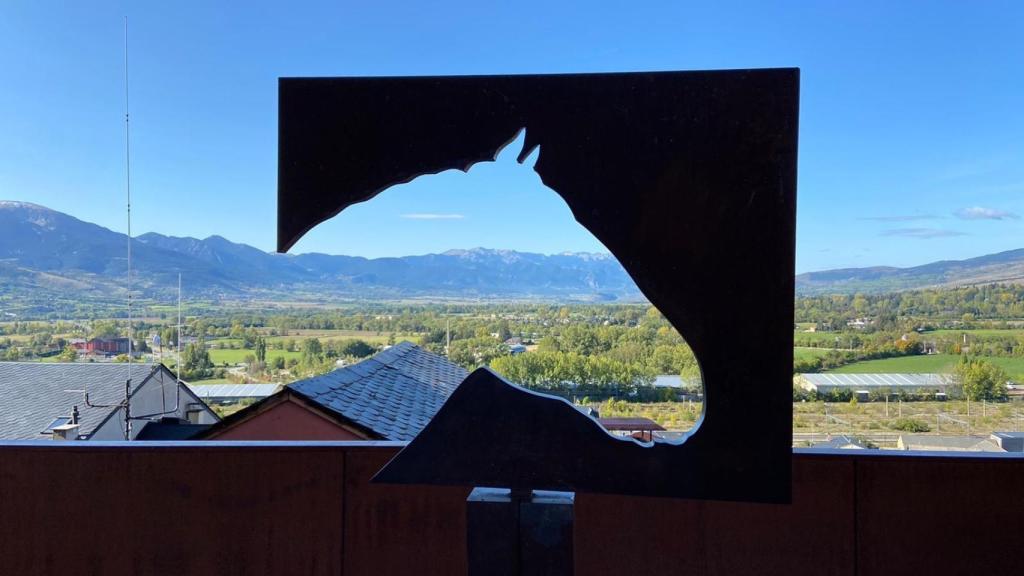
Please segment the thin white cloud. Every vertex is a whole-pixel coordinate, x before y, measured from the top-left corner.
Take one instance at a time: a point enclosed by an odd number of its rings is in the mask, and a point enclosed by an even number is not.
[[[929,214],[919,214],[917,215],[891,215],[875,216],[861,217],[859,220],[889,222],[896,222],[911,221],[936,219],[936,216]]]
[[[465,218],[464,214],[447,213],[410,213],[408,214],[401,214],[400,217],[404,219],[419,220],[460,220]]]
[[[965,233],[953,230],[930,228],[900,228],[887,230],[882,232],[882,236],[896,236],[923,239],[929,239],[960,236],[966,235]]]
[[[958,218],[966,220],[997,220],[1016,219],[1020,217],[1017,214],[1002,210],[975,206],[958,210],[953,214]]]

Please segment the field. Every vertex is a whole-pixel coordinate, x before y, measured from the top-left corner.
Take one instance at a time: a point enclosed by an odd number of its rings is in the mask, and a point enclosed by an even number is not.
[[[954,330],[941,329],[922,333],[921,336],[926,339],[930,337],[936,338],[945,337],[959,338],[962,334],[967,334],[969,341],[972,336],[983,337],[1024,337],[1024,330],[1020,329],[1008,329],[1004,330],[998,329],[986,329]]]
[[[267,361],[271,362],[276,357],[281,356],[286,360],[301,358],[301,352],[283,350],[289,341],[301,347],[301,341],[307,338],[318,338],[323,346],[330,342],[342,340],[359,339],[377,346],[385,345],[390,337],[390,333],[350,330],[290,330],[287,336],[267,336]],[[246,356],[254,355],[254,350],[241,348],[243,340],[235,338],[218,338],[207,342],[212,363],[219,366],[225,363],[230,365],[243,363]],[[413,333],[395,333],[395,341],[399,342],[404,340],[417,341],[420,335]]]
[[[665,402],[643,403],[629,403],[620,401],[612,403],[607,402],[592,406],[599,411],[601,416],[606,418],[623,417],[643,417],[652,420],[670,431],[685,431],[691,429],[702,412],[702,404],[698,402]]]
[[[215,365],[220,366],[224,363],[231,365],[243,363],[246,356],[255,356],[255,351],[251,349],[221,349],[211,348],[209,352],[210,359]],[[298,360],[301,358],[301,353],[296,351],[295,352],[268,348],[266,358],[268,363],[272,362],[275,357],[283,357],[286,362],[290,359],[294,358]]]
[[[189,381],[188,383],[193,386],[209,385],[222,384],[232,384],[236,383],[226,378],[209,378],[211,379]]]
[[[385,344],[391,337],[390,333],[385,332],[350,330],[290,330],[287,336],[267,336],[266,340],[268,344],[268,357],[272,348],[292,340],[298,345],[305,338],[318,338],[323,345],[331,341],[358,339],[363,340],[371,344],[380,345]],[[225,347],[230,346],[241,347],[242,340],[238,338],[219,338],[206,341],[210,347]],[[414,333],[395,333],[396,343],[405,340],[416,341],[420,338],[420,334]],[[270,330],[263,330],[264,334]]]
[[[812,402],[794,403],[793,434],[847,434],[873,438],[880,447],[894,447],[885,442],[895,443],[898,434],[907,433],[893,428],[899,418],[912,419],[927,426],[931,434],[958,435],[988,435],[995,431],[1016,431],[1024,429],[1024,407],[1015,402],[997,403],[971,402],[969,418],[967,402],[962,401],[889,403],[875,402],[857,404]]]
[[[824,347],[835,347],[838,341],[840,347],[848,346],[850,333],[824,332],[805,332],[797,329],[794,333],[794,339],[798,342],[812,343]]]
[[[268,344],[290,340],[300,341],[305,338],[318,338],[324,343],[329,341],[351,339],[360,339],[372,344],[385,344],[390,337],[390,333],[373,331],[347,330],[290,330],[288,336],[271,336],[267,338]],[[415,333],[395,333],[395,341],[410,340],[415,341],[419,339],[420,335]]]
[[[909,356],[851,363],[830,371],[836,373],[947,373],[952,372],[960,357],[956,355],[940,354],[931,355]],[[1001,367],[1015,380],[1024,380],[1024,358],[1010,357],[985,357],[985,360]]]
[[[794,360],[798,361],[803,360],[807,360],[823,356],[831,349],[824,348],[794,347]]]
[[[971,402],[969,418],[967,402],[961,401],[943,402],[898,402],[842,403],[802,402],[793,404],[793,430],[795,438],[815,438],[822,439],[828,435],[845,434],[867,438],[881,447],[894,448],[898,435],[908,433],[895,428],[900,419],[911,419],[927,426],[928,433],[950,435],[988,435],[995,431],[1024,431],[1024,406],[1017,402],[997,403]],[[603,417],[648,417],[672,432],[692,429],[702,408],[700,403],[632,403],[618,402],[610,407],[606,402],[596,407]]]

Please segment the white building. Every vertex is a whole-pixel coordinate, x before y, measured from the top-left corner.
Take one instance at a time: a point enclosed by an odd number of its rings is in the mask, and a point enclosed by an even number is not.
[[[910,374],[848,374],[826,373],[804,373],[796,376],[794,383],[805,390],[826,393],[836,390],[849,390],[853,392],[869,392],[873,390],[887,390],[892,393],[909,392],[937,392],[946,393],[948,388],[955,384],[952,375],[924,373]]]

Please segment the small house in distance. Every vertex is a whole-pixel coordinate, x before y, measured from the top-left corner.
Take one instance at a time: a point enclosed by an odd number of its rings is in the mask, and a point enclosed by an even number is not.
[[[130,407],[133,418],[131,440],[136,439],[148,422],[172,419],[186,424],[199,425],[213,424],[219,419],[202,400],[197,397],[162,364],[131,364],[119,363],[60,363],[0,362],[0,439],[124,440],[125,421],[123,404],[127,379],[131,379]],[[89,396],[89,402],[84,401],[86,392]]]
[[[276,393],[231,415],[202,434],[200,438],[213,440],[412,440],[433,417],[448,397],[468,374],[466,370],[443,357],[426,351],[410,342],[402,342],[358,363],[336,369],[326,374],[292,383]]]
[[[114,356],[129,353],[129,338],[93,338],[88,340],[82,340],[78,339],[71,341],[71,346],[80,353],[87,354],[109,356]]]
[[[967,452],[1002,452],[1006,451],[996,441],[988,437],[976,436],[952,436],[917,434],[904,434],[899,436],[897,448],[901,450],[922,451]]]
[[[641,441],[653,441],[655,432],[664,432],[666,429],[650,419],[642,417],[637,417],[627,418],[597,418],[597,421],[608,431],[615,435],[621,435],[628,436]]]
[[[1014,452],[1019,453],[1024,452],[1024,432],[995,432],[989,437],[994,442],[1003,450],[1007,452]]]
[[[870,448],[865,443],[858,439],[847,435],[839,435],[830,438],[825,441],[815,443],[812,447],[817,448],[845,450],[862,450]]]

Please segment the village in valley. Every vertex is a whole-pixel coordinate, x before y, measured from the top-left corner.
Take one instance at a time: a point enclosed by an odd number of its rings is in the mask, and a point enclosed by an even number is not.
[[[377,303],[366,305],[272,306],[250,309],[189,303],[179,323],[175,308],[153,304],[133,320],[130,340],[126,319],[112,316],[75,320],[7,315],[0,327],[0,373],[8,393],[21,399],[1,419],[0,434],[9,439],[168,439],[411,440],[470,371],[483,365],[520,386],[565,398],[613,435],[630,436],[640,442],[677,442],[698,426],[702,416],[703,388],[698,360],[680,335],[655,308],[645,304],[453,303]],[[1024,427],[1024,330],[1017,319],[1022,300],[1017,285],[995,285],[869,295],[797,297],[794,331],[793,446],[799,448],[1020,452]],[[757,395],[759,383],[750,382],[749,394]],[[125,403],[125,380],[130,377],[130,393]]]
[[[335,2],[163,2],[8,0],[0,4],[0,568],[0,576],[318,575],[322,576],[1019,575],[1024,513],[1024,152],[1024,2]]]

